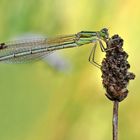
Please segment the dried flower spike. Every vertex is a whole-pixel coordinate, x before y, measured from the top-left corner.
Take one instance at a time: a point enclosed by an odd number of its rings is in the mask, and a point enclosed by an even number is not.
[[[101,69],[102,73],[102,77],[103,81],[102,80],[103,85],[105,88],[107,93],[106,94],[107,97],[111,100],[115,101],[119,101],[119,102],[125,99],[126,98],[128,93],[127,86],[129,82],[129,80],[131,80],[135,78],[135,76],[133,73],[129,72],[128,71],[129,67],[130,69],[130,65],[127,60],[128,56],[128,55],[125,51],[124,52],[122,47],[123,45],[123,39],[122,39],[117,35],[115,35],[107,41],[107,45],[106,58],[103,59]]]

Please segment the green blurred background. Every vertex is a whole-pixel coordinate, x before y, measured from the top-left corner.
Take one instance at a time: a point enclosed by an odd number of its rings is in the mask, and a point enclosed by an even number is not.
[[[0,140],[112,140],[112,103],[104,95],[105,91],[102,86],[101,79],[101,74],[100,70],[88,63],[88,57],[91,49],[91,45],[87,45],[87,47],[76,48],[59,51],[62,56],[71,62],[73,69],[69,72],[62,72],[58,71],[41,61],[36,63],[26,64],[0,64]],[[140,7],[139,9],[140,1],[138,0],[56,0],[0,0],[0,42],[6,41],[16,36],[20,36],[27,33],[37,33],[50,36],[54,36],[60,34],[67,34],[76,33],[82,30],[99,30],[104,27],[109,28],[111,35],[118,33],[125,41],[124,48],[129,54],[129,61],[131,65],[130,71],[133,71],[136,75],[136,79],[130,82],[129,89],[129,96],[120,104],[119,117],[119,138],[122,140],[136,140],[140,139],[140,123],[139,119],[140,115],[140,95],[138,94],[140,90],[140,73],[139,61],[140,45]],[[99,51],[97,58],[99,60],[104,57]]]

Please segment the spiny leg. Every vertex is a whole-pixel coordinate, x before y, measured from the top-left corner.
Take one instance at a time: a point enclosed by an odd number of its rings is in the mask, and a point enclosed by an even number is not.
[[[102,66],[95,61],[95,56],[97,44],[97,42],[96,42],[92,49],[90,53],[89,60],[89,62],[99,68]],[[102,52],[106,52],[115,48],[116,47],[112,48],[105,48],[101,40],[98,40],[100,47]]]
[[[95,59],[95,55],[97,44],[96,42],[92,49],[89,56],[89,62],[95,66],[99,68],[102,66],[96,62]]]
[[[109,48],[105,48],[101,40],[98,40],[100,45],[101,50],[102,52],[106,52],[116,48],[117,47]],[[112,39],[112,41],[116,40],[118,39]],[[107,45],[107,42],[106,43]],[[110,44],[109,43],[109,45],[110,45]]]
[[[106,52],[107,48],[105,48],[101,40],[98,40],[99,42],[100,47],[102,52]]]

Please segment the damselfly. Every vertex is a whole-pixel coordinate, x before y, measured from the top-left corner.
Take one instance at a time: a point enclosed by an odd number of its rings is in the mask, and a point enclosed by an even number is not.
[[[82,31],[76,34],[61,36],[54,38],[50,38],[32,39],[21,40],[13,41],[5,43],[0,43],[0,61],[2,62],[6,62],[17,63],[29,61],[39,59],[37,58],[42,58],[47,55],[56,50],[75,47],[80,46],[82,46],[86,44],[93,43],[94,45],[89,57],[89,62],[90,62],[95,65],[99,66],[99,64],[95,62],[94,57],[95,52],[97,44],[98,42],[102,51],[105,51],[106,49],[103,45],[102,41],[106,42],[108,39],[109,38],[108,29],[104,28],[99,31]]]

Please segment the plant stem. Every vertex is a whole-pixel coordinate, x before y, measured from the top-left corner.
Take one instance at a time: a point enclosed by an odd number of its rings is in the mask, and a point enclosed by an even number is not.
[[[118,101],[114,101],[113,104],[113,117],[112,121],[113,129],[113,140],[118,140],[118,114],[119,102]]]

